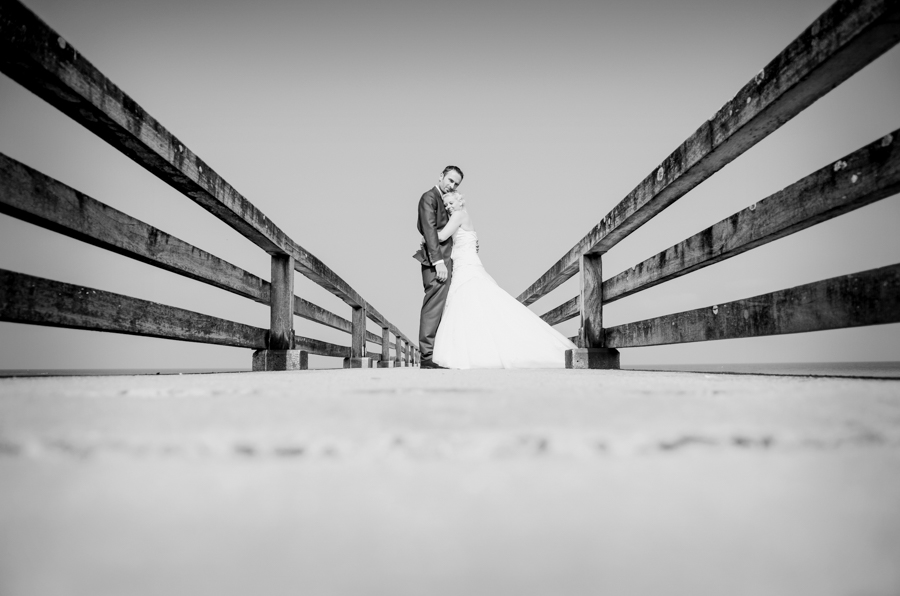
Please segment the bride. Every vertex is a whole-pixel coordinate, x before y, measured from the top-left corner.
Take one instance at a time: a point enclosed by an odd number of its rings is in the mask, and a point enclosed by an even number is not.
[[[442,367],[460,369],[487,368],[565,368],[565,351],[577,346],[502,289],[485,270],[477,253],[477,237],[462,195],[455,191],[442,197],[451,215],[446,226],[438,232],[440,241],[453,237],[452,259],[453,273],[441,321],[435,338],[433,361]]]

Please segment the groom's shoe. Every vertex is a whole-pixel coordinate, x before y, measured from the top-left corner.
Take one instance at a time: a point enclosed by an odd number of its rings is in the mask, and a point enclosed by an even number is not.
[[[433,362],[433,360],[423,358],[420,362],[420,368],[425,369],[446,369],[446,367],[441,366]]]

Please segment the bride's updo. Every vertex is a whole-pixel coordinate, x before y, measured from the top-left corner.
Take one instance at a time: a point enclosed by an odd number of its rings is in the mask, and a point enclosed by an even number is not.
[[[460,193],[456,191],[444,195],[443,200],[446,208],[451,214],[465,208],[465,203],[464,196]]]

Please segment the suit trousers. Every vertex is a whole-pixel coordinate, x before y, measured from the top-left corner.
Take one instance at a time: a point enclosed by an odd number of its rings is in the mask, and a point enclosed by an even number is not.
[[[452,277],[452,260],[446,258],[445,262],[448,266],[448,279],[443,283],[437,280],[435,267],[422,265],[422,277],[425,294],[420,316],[419,337],[419,346],[422,359],[431,359],[434,347],[435,338],[442,316]]]

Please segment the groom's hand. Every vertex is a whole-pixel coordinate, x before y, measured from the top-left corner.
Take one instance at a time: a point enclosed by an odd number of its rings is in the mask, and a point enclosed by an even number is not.
[[[441,282],[445,282],[448,277],[448,270],[445,264],[442,262],[435,265],[437,279]]]

